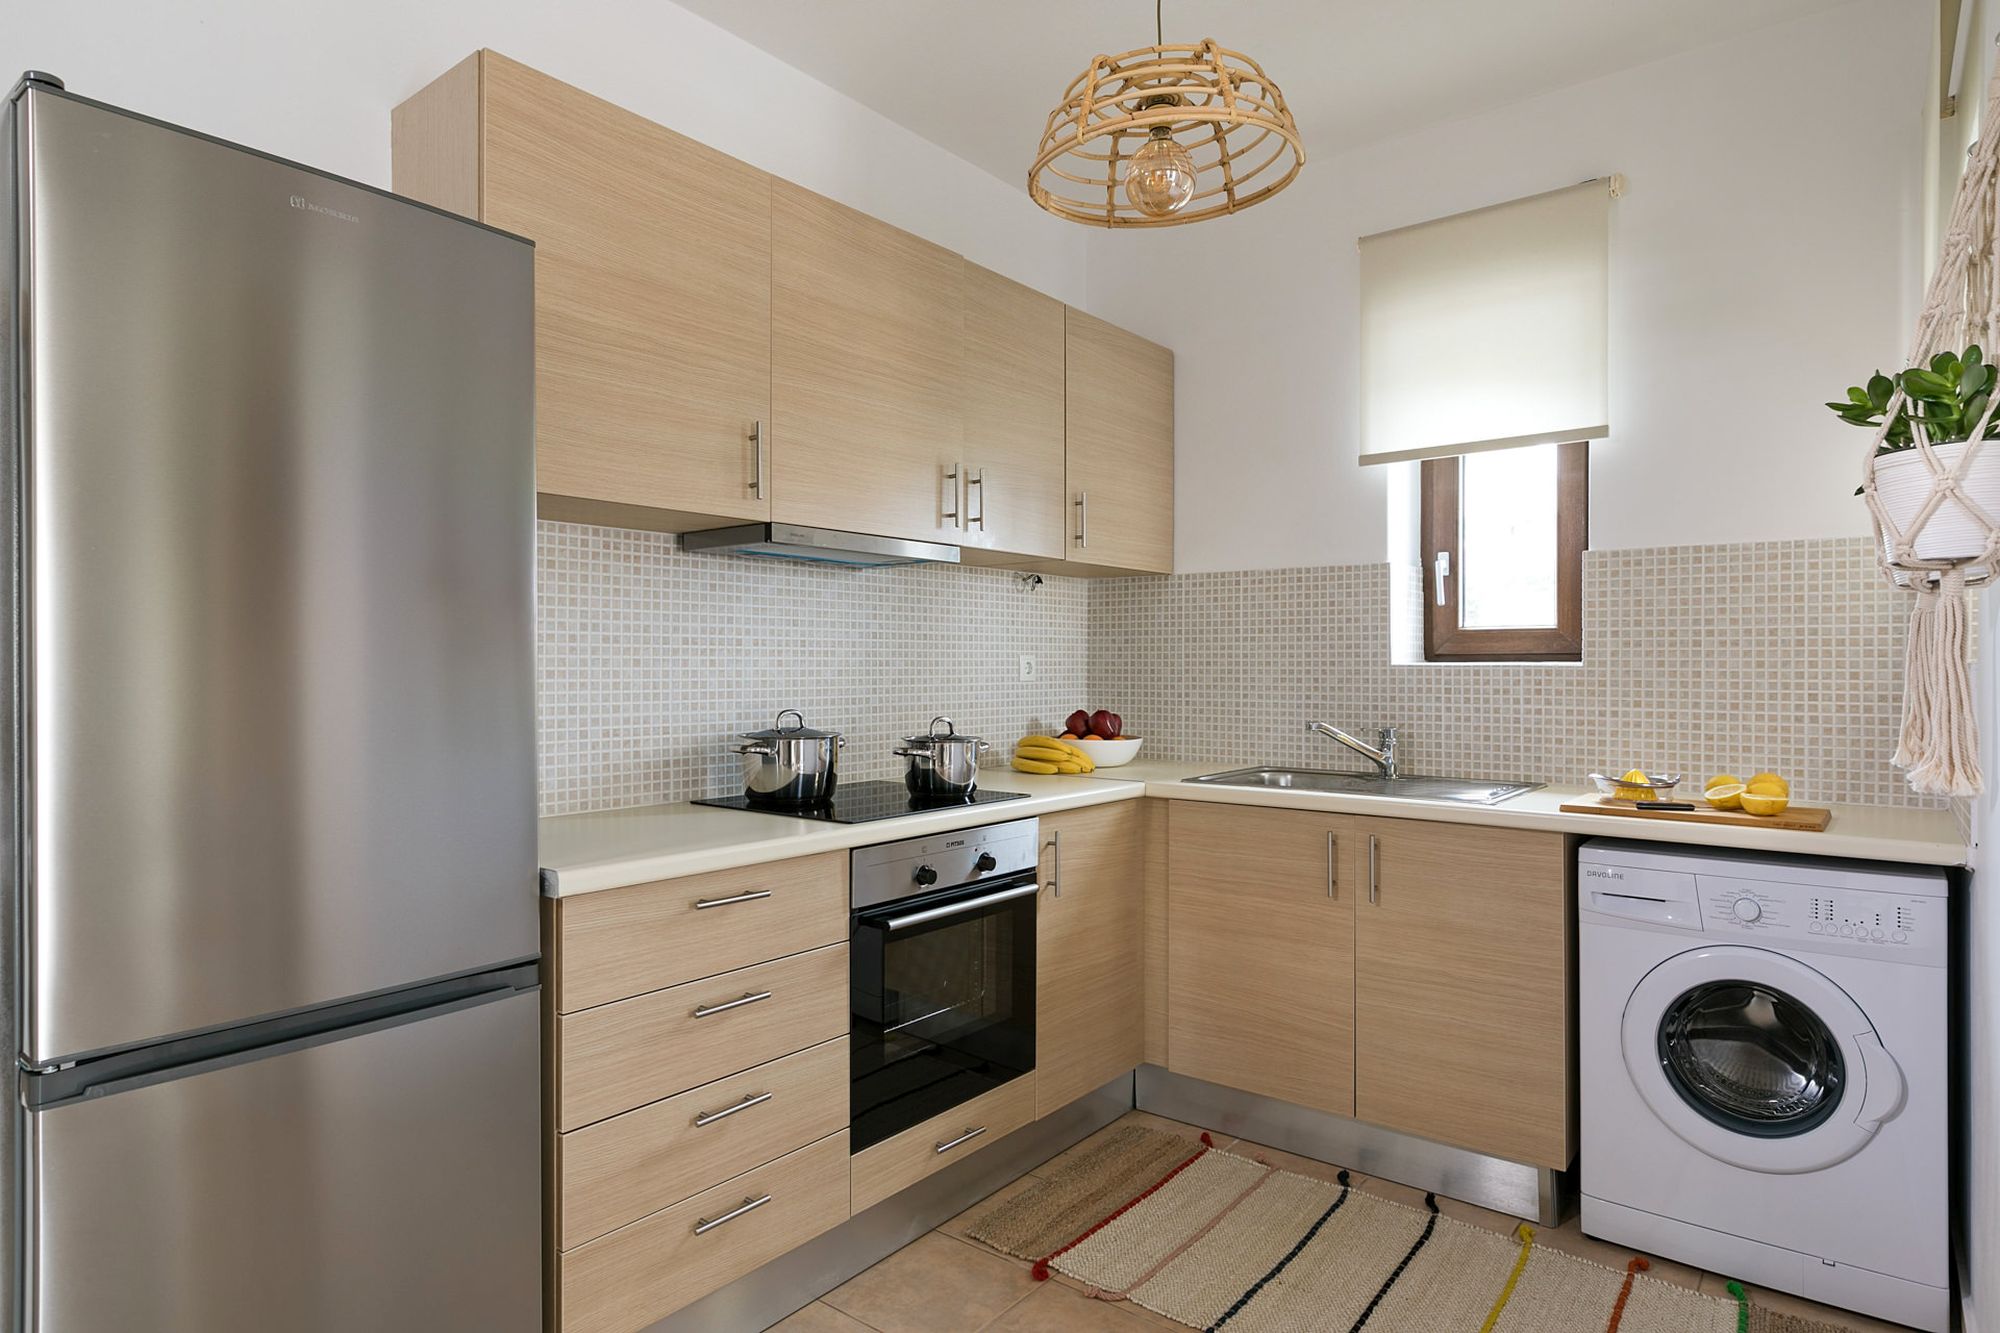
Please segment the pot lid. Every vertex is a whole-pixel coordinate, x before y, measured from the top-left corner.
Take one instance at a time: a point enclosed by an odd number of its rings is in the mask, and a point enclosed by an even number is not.
[[[842,734],[838,732],[824,731],[806,726],[802,713],[795,709],[785,709],[778,714],[771,728],[742,733],[743,738],[756,740],[793,739],[809,740],[838,739]],[[789,716],[797,720],[795,725],[786,726],[784,719]]]
[[[926,734],[902,738],[904,745],[914,747],[946,742],[978,743],[981,738],[957,733],[954,721],[945,715],[934,717]]]

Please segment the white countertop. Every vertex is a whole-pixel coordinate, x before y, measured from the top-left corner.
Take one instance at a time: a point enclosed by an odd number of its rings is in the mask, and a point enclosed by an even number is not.
[[[1182,778],[1243,765],[1141,762],[1083,777],[1039,777],[995,769],[981,771],[983,788],[1026,793],[1025,799],[850,825],[690,804],[660,805],[545,818],[539,823],[544,895],[560,897],[860,846],[1144,796],[1529,829],[1571,834],[1919,864],[1958,865],[1966,862],[1966,839],[1953,812],[1873,806],[1835,806],[1828,830],[1815,832],[1565,813],[1558,806],[1595,795],[1582,787],[1546,787],[1489,807],[1375,797],[1186,785]]]

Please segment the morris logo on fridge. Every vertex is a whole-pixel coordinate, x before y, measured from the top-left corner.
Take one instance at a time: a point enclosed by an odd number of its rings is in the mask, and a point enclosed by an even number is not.
[[[295,194],[289,197],[289,206],[296,210],[307,211],[347,222],[359,223],[360,219],[357,215],[341,211],[313,202],[304,196]]]

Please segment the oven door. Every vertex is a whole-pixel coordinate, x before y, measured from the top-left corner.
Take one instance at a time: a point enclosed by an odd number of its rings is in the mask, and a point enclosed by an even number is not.
[[[911,897],[853,912],[851,948],[851,1151],[858,1152],[1034,1069],[1035,1044],[1036,926],[1037,878],[1032,869],[1013,876]]]

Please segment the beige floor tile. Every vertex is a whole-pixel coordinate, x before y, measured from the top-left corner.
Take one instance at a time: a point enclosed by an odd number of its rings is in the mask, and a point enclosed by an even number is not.
[[[1621,1271],[1638,1251],[1582,1234],[1578,1218],[1571,1217],[1558,1227],[1537,1229],[1537,1244]],[[1648,1276],[1689,1289],[1701,1288],[1703,1274],[1699,1269],[1667,1259],[1649,1256]]]
[[[867,1326],[844,1314],[820,1302],[815,1302],[772,1327],[777,1333],[868,1333]]]
[[[1122,1302],[1099,1301],[1053,1281],[1039,1285],[1039,1289],[986,1326],[987,1333],[1131,1333],[1155,1326],[1145,1312]]]
[[[1025,1268],[970,1243],[932,1231],[824,1296],[824,1303],[882,1333],[950,1333],[981,1328],[1037,1288]]]
[[[1786,1293],[1745,1284],[1754,1306],[1767,1307],[1780,1313],[1828,1322],[1851,1329],[1856,1333],[1909,1333],[1905,1326],[1826,1306]],[[1718,1297],[1727,1297],[1726,1287],[1731,1278],[1720,1274],[1708,1273],[1703,1275],[1701,1289],[1706,1294]]]

